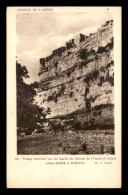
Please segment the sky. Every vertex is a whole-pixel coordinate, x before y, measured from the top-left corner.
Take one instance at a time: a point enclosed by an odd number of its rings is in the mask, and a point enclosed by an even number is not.
[[[81,33],[88,36],[89,34],[97,31],[101,26],[103,24],[108,20],[113,19],[111,12],[95,12],[97,13],[81,12],[62,13],[60,12],[43,12],[39,13],[39,12],[35,13],[18,13],[16,17],[16,53],[18,61],[23,65],[27,67],[29,74],[30,78],[25,80],[26,83],[31,83],[35,81],[39,81],[38,73],[40,65],[39,60],[41,58],[46,57],[51,54],[53,50],[65,44],[65,42],[74,37],[76,34]]]

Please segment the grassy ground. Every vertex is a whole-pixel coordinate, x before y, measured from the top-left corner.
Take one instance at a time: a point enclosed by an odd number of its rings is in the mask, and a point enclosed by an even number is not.
[[[34,155],[39,154],[37,155],[50,154],[101,154],[106,153],[113,154],[114,152],[114,134],[113,130],[90,130],[86,131],[80,131],[78,132],[68,131],[63,134],[59,131],[55,136],[54,132],[46,133],[35,135],[31,135],[22,137],[18,137],[17,144],[17,154],[29,154]],[[84,144],[84,147],[86,143],[86,147],[81,148]]]

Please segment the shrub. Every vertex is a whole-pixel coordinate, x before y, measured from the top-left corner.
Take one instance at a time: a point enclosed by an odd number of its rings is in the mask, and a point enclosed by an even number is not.
[[[114,61],[112,59],[111,62],[108,63],[106,67],[107,68],[111,67],[111,65],[114,65]]]
[[[79,51],[78,56],[79,57],[84,60],[86,58],[86,54],[87,50],[85,49],[83,49]]]
[[[109,47],[111,50],[113,48],[114,42],[113,38],[112,38],[110,43],[109,43],[104,47],[107,48]]]
[[[103,54],[102,53],[106,52],[106,48],[104,47],[98,47],[97,53]]]
[[[31,135],[32,134],[32,130],[28,129],[26,129],[25,132],[26,135]]]
[[[59,144],[58,142],[58,147],[63,147],[61,146],[63,145],[61,141]]]
[[[111,147],[111,154],[115,154],[115,148],[113,147]]]
[[[87,98],[86,102],[86,106],[87,110],[90,110],[91,106],[91,104],[89,100]]]
[[[111,75],[110,77],[107,77],[106,80],[107,81],[109,82],[111,86],[114,86],[114,79]]]
[[[89,74],[88,75],[87,77],[83,79],[83,82],[87,83],[89,86],[89,82],[92,80],[93,82],[94,78],[96,80],[98,78],[99,72],[100,71],[96,70],[91,73]]]
[[[100,79],[100,81],[99,85],[102,86],[103,82],[105,82],[104,76],[101,76]]]
[[[58,77],[58,72],[55,72],[55,76]]]
[[[53,95],[49,95],[51,96],[48,96],[47,101],[49,102],[53,100],[54,100],[54,96]]]
[[[65,85],[62,85],[58,92],[58,93],[50,95],[49,97],[48,95],[47,101],[49,102],[54,100],[56,104],[58,100],[58,97],[62,97],[60,96],[64,93],[65,89]]]
[[[93,116],[96,116],[94,117],[101,115],[102,113],[102,109],[101,109],[97,111],[95,111],[93,112]]]
[[[86,143],[83,143],[81,146],[81,150],[84,151],[88,150],[87,149],[87,147]]]
[[[85,99],[86,97],[89,92],[89,87],[86,87],[84,97],[85,95]]]
[[[98,127],[100,130],[109,129],[114,129],[114,124],[99,124]]]
[[[37,133],[44,133],[46,131],[43,129],[39,129],[38,128]]]
[[[58,62],[55,62],[54,65],[56,67],[58,67]]]
[[[73,92],[70,92],[69,97],[71,98],[73,96]]]
[[[67,74],[68,77],[70,77],[71,73],[71,71],[68,71]]]
[[[56,104],[58,102],[57,95],[55,95],[54,100]]]
[[[91,79],[90,75],[89,77],[88,75],[87,77],[82,80],[89,85],[89,83]]]
[[[96,70],[92,73],[93,78],[97,79],[99,74],[99,72],[100,71]]]
[[[80,63],[79,64],[79,68],[83,68],[82,67],[87,65],[89,63],[93,61],[93,59],[87,59],[85,60]]]
[[[96,105],[94,109],[97,110],[104,108],[105,108],[106,105],[104,104],[99,104],[101,105]]]
[[[73,127],[75,130],[79,130],[83,129],[83,128],[80,122],[78,121],[74,123]]]
[[[66,88],[64,84],[61,86],[61,90],[64,94],[65,88]]]
[[[66,146],[64,146],[63,149],[63,151],[66,151]]]

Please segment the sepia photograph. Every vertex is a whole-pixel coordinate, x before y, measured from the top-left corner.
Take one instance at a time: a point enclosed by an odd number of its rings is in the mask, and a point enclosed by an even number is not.
[[[114,58],[113,54],[114,46],[114,38],[113,29],[114,21],[112,12],[94,12],[93,14],[88,12],[62,13],[54,13],[51,8],[47,13],[33,13],[20,13],[20,9],[16,16],[16,34],[17,38],[16,53],[16,81],[17,103],[17,154],[37,155],[48,154],[115,154],[115,146],[114,141],[115,137],[114,122]]]
[[[7,10],[7,188],[121,188],[121,136],[122,132],[121,127],[121,7],[113,7],[57,7],[26,7],[8,7]]]

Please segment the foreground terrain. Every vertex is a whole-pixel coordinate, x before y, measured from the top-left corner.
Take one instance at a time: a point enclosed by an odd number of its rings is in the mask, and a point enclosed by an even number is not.
[[[63,133],[61,132],[57,132],[56,134],[53,132],[46,133],[33,135],[27,135],[23,137],[18,137],[17,144],[17,154],[29,154],[33,155],[54,154],[113,154],[115,153],[114,144],[114,131],[112,130],[98,130],[78,131],[70,131],[70,130]]]

